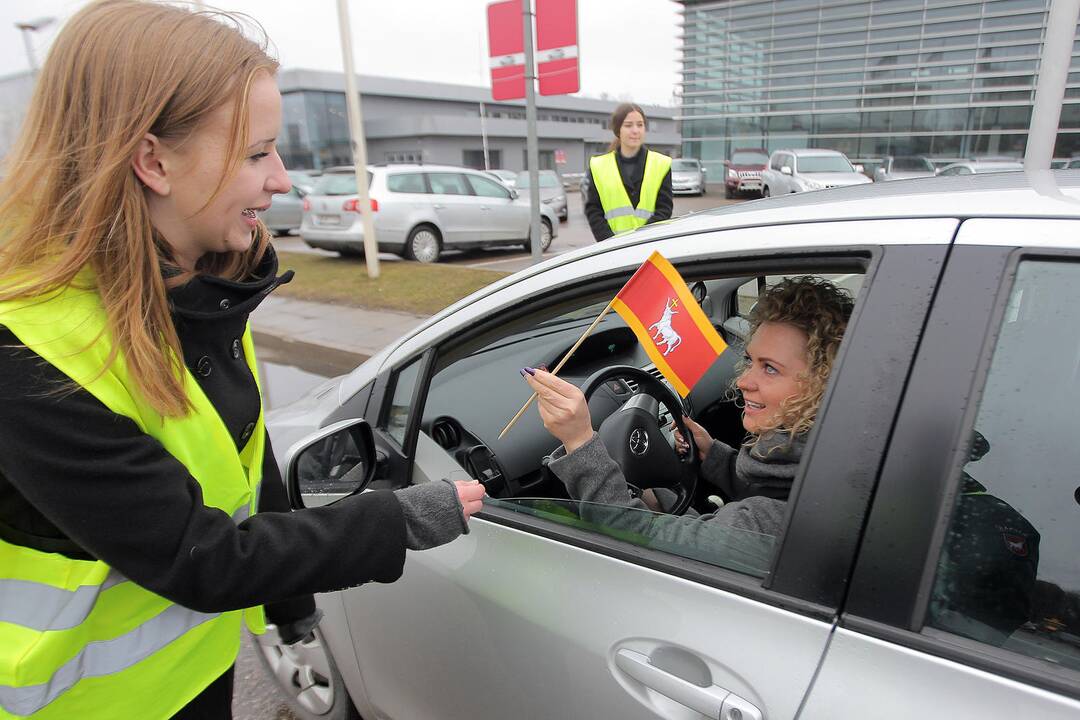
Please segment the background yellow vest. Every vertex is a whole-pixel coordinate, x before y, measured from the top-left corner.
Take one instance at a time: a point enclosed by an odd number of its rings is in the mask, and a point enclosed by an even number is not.
[[[103,562],[77,560],[0,541],[0,718],[29,716],[44,719],[169,718],[233,664],[239,649],[242,611],[202,613],[178,605],[131,582]],[[83,271],[72,286],[46,296],[0,302],[0,320],[20,341],[118,414],[129,417],[177,458],[200,484],[206,505],[223,510],[238,523],[254,512],[265,443],[262,412],[250,441],[240,453],[221,419],[190,373],[184,370],[183,383],[195,411],[183,418],[166,418],[154,411],[139,393],[121,353],[107,371],[101,374],[111,346],[105,313],[94,289],[92,273]],[[258,383],[253,345],[249,327],[242,338],[248,364]],[[255,633],[266,630],[260,607],[248,612],[248,625]]]
[[[632,205],[619,172],[615,151],[590,158],[590,168],[604,212],[604,216],[614,234],[629,231],[645,225],[654,212],[657,198],[663,181],[671,166],[671,157],[649,150],[646,155],[644,173],[637,208]]]

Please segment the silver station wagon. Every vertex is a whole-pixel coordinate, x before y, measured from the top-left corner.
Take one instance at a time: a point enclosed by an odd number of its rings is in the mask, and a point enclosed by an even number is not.
[[[482,172],[459,167],[423,165],[368,166],[369,191],[379,249],[422,262],[437,262],[444,250],[518,245],[529,249],[530,209],[528,198]],[[363,229],[353,167],[330,169],[317,178],[311,193],[305,199],[300,235],[310,247],[337,251],[344,255],[363,253]],[[557,234],[559,222],[556,213],[545,205],[541,205],[540,247],[546,251]]]
[[[1063,171],[923,179],[786,196],[696,214],[563,255],[501,280],[452,306],[343,377],[329,381],[295,404],[269,414],[271,431],[294,506],[319,506],[354,491],[471,476],[484,482],[490,497],[465,536],[439,549],[409,554],[402,579],[318,596],[326,618],[310,641],[285,649],[269,634],[261,640],[262,656],[304,718],[525,718],[905,720],[915,717],[1068,719],[1080,717],[1080,280],[1080,173]],[[502,440],[498,432],[530,394],[517,369],[558,361],[639,265],[657,250],[685,277],[705,313],[730,345],[683,402],[661,381],[630,328],[616,314],[608,314],[559,374],[584,388],[608,449],[629,475],[642,463],[674,457],[667,425],[673,412],[686,412],[730,446],[743,442],[739,409],[728,392],[755,298],[783,276],[820,275],[853,292],[855,307],[776,537],[725,529],[675,538],[664,531],[683,517],[571,500],[543,461],[557,446],[532,407]],[[635,456],[622,449],[626,438],[602,431],[636,412],[659,457]],[[707,513],[710,489],[673,466],[653,478]]]

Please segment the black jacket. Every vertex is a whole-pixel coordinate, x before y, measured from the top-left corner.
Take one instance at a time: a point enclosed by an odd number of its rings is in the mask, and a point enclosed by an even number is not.
[[[644,175],[645,163],[648,148],[643,146],[633,158],[625,158],[616,150],[617,165],[625,188],[632,204],[636,207],[640,199],[640,191]],[[585,212],[596,242],[611,238],[614,234],[604,216],[604,212],[597,189],[597,183],[591,172],[591,162],[588,170],[590,180]],[[673,206],[672,179],[670,169],[661,183],[653,215],[646,224],[668,219],[672,216]]]
[[[376,491],[348,498],[331,506],[290,513],[272,449],[267,439],[259,513],[236,526],[226,513],[203,505],[201,488],[184,466],[130,419],[118,415],[27,348],[7,328],[0,328],[0,536],[8,542],[81,559],[101,559],[132,581],[181,605],[207,613],[284,600],[267,608],[271,621],[281,624],[312,612],[310,593],[330,591],[371,581],[391,582],[401,575],[407,534],[401,505],[391,491]],[[248,440],[258,416],[260,398],[239,342],[250,312],[278,285],[291,279],[291,272],[277,277],[277,259],[271,249],[249,282],[236,283],[200,276],[169,294],[186,363],[240,447]]]

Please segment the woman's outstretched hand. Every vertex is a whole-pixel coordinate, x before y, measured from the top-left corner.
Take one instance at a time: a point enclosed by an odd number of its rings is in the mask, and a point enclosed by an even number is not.
[[[541,369],[528,368],[521,371],[526,381],[537,394],[540,415],[546,429],[561,442],[568,454],[587,442],[592,438],[593,432],[591,419],[587,403],[583,394],[578,387]]]
[[[467,521],[474,514],[483,508],[483,499],[486,493],[484,485],[476,480],[458,480],[453,482],[456,488],[458,499],[462,506],[464,515]]]
[[[683,420],[686,426],[693,438],[700,461],[704,460],[713,441],[713,439],[704,428],[689,417],[684,415]],[[685,455],[688,450],[688,445],[682,435],[672,422],[672,428],[674,432],[676,451],[681,455]]]

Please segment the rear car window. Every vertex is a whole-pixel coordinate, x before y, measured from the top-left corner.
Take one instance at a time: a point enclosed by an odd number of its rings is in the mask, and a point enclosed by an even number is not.
[[[327,173],[317,179],[311,194],[320,195],[353,195],[358,193],[355,175],[351,173]],[[367,176],[369,188],[374,175],[368,171]]]
[[[1075,301],[1075,289],[1080,280],[1080,263],[1041,261],[1021,262],[999,334],[975,421],[969,436],[970,450],[954,487],[956,495],[938,563],[926,621],[931,627],[1074,670],[1080,670],[1080,536],[1077,531],[1080,499],[1080,446],[1076,441],[1076,409],[1080,404],[1080,308]]]
[[[426,193],[427,191],[423,175],[422,173],[403,173],[389,175],[387,179],[387,184],[388,190],[392,192],[409,193]]]
[[[471,195],[471,189],[469,188],[463,175],[458,173],[430,173],[428,176],[431,188],[431,192],[436,194],[457,195]]]
[[[699,164],[695,161],[681,160],[674,160],[672,163],[672,170],[676,172],[694,172],[699,170],[700,168]]]

